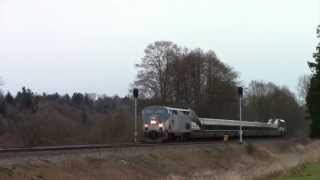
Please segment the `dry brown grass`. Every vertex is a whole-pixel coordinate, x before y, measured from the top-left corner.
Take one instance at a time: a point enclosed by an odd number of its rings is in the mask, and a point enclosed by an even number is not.
[[[278,144],[254,145],[248,145],[242,146],[234,144],[230,144],[220,148],[211,147],[197,148],[181,148],[167,149],[147,151],[143,154],[139,154],[132,156],[124,155],[120,157],[114,157],[110,159],[89,159],[67,160],[55,163],[48,161],[37,161],[24,166],[5,167],[0,170],[0,179],[12,179],[16,180],[27,179],[35,179],[58,180],[62,179],[75,180],[93,180],[116,179],[155,179],[178,180],[190,179],[195,180],[240,180],[271,179],[276,175],[278,175],[303,164],[318,161],[320,158],[320,141],[315,141],[307,144],[284,142]]]

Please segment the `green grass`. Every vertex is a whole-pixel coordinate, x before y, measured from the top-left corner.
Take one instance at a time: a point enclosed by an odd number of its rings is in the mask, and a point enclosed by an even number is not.
[[[291,171],[288,176],[283,176],[277,179],[278,180],[320,180],[320,163],[316,163],[318,164],[310,164],[304,165],[304,166]]]

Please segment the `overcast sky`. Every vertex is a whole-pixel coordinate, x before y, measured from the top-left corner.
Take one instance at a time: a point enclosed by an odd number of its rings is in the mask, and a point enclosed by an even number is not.
[[[0,75],[5,83],[2,89],[14,92],[25,86],[39,93],[45,92],[50,93],[57,92],[62,93],[85,92],[112,95],[117,94],[123,96],[127,94],[130,83],[134,80],[136,73],[134,66],[143,56],[143,51],[147,44],[157,40],[169,40],[190,48],[213,49],[222,61],[230,65],[240,74],[240,78],[246,84],[253,80],[260,80],[271,81],[277,84],[286,86],[295,91],[298,77],[309,72],[306,61],[311,60],[317,42],[316,35],[316,28],[320,21],[320,0],[240,0],[105,0],[0,0]]]

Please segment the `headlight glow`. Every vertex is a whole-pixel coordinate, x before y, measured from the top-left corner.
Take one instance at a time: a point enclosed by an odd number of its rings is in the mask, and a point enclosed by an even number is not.
[[[154,120],[152,120],[151,119],[150,124],[156,124],[158,122]]]
[[[148,124],[144,124],[144,127],[147,128],[148,128]]]
[[[163,126],[163,124],[161,123],[158,125],[161,129]]]

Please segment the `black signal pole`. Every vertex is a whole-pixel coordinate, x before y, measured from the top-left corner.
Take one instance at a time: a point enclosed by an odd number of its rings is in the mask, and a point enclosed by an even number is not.
[[[133,90],[134,104],[134,142],[137,143],[137,138],[138,134],[137,129],[137,100],[139,93],[138,89],[134,88]]]
[[[240,118],[239,116],[240,121],[239,134],[239,143],[242,144],[243,142],[243,137],[242,122],[242,101],[243,93],[243,89],[242,87],[238,87],[239,103],[239,114]]]

